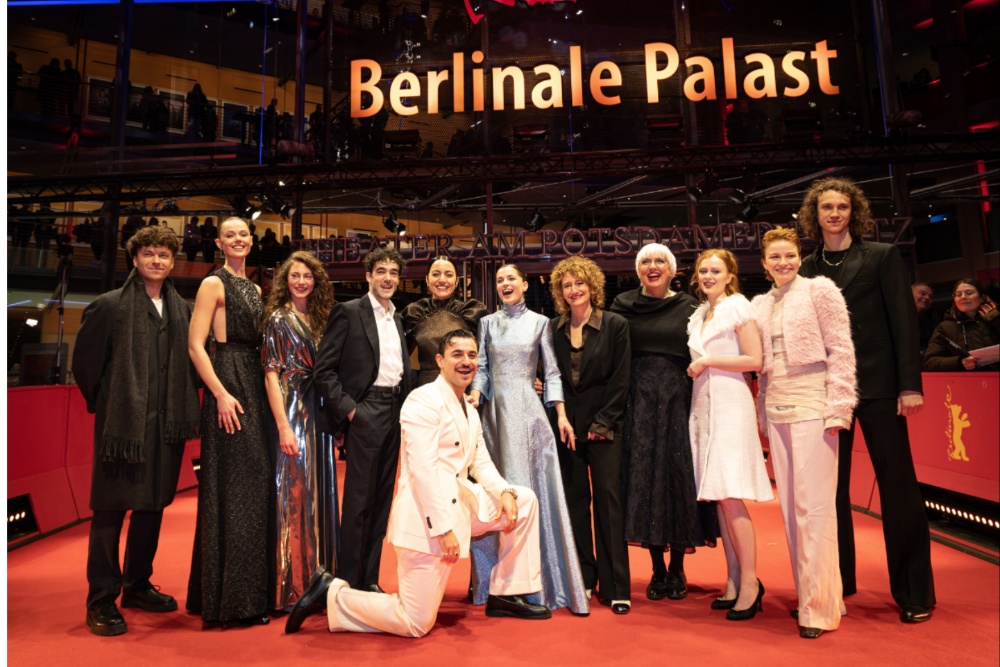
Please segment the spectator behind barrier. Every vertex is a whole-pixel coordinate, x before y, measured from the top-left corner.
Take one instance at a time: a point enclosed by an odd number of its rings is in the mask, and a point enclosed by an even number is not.
[[[986,293],[982,283],[970,278],[958,280],[953,290],[953,304],[933,333],[924,356],[924,370],[933,372],[950,371],[1000,371],[1000,363],[983,364],[969,353],[974,350],[1000,344],[1000,311]]]

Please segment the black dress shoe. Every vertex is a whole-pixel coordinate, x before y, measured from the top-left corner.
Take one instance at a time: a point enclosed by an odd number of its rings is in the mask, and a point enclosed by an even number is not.
[[[932,609],[916,605],[903,605],[900,616],[900,620],[904,623],[920,623],[930,620],[932,615]]]
[[[326,607],[326,594],[333,579],[332,574],[324,567],[320,567],[312,576],[309,584],[291,610],[286,621],[285,633],[289,634],[297,632],[307,616],[321,612]]]
[[[178,607],[176,600],[171,596],[160,593],[155,587],[152,586],[138,591],[123,592],[120,605],[124,608],[139,608],[145,611],[157,613],[176,611]]]
[[[630,601],[616,600],[618,601],[612,601],[611,606],[613,613],[620,615],[624,615],[629,613],[631,609],[631,605]]]
[[[728,610],[734,608],[737,598],[727,599],[720,597],[712,601],[711,605],[711,609],[716,610]]]
[[[666,572],[658,573],[654,571],[652,578],[646,589],[646,595],[649,600],[660,600],[667,597],[667,577]]]
[[[743,610],[739,610],[734,607],[727,612],[726,619],[732,621],[741,621],[753,619],[758,611],[762,611],[762,600],[765,590],[759,579],[757,581],[759,590],[755,602],[748,608]]]
[[[364,590],[375,593],[387,594],[377,583],[376,584],[372,584],[361,590]]]
[[[792,618],[797,620],[799,616],[799,611],[797,608],[789,611],[790,615]]]
[[[675,572],[668,570],[666,574],[666,598],[673,600],[680,600],[686,598],[688,594],[686,578],[684,572]]]
[[[811,639],[815,639],[819,637],[824,631],[823,629],[811,627],[799,626],[799,634],[801,638]]]
[[[547,607],[530,603],[526,598],[520,595],[511,595],[507,596],[489,595],[486,604],[486,615],[490,617],[512,617],[530,620],[539,620],[551,618],[551,612]]]
[[[86,623],[93,634],[100,636],[114,636],[124,634],[127,630],[127,625],[118,608],[113,600],[107,599],[98,604],[96,608],[87,610]]]
[[[270,622],[270,617],[266,614],[247,617],[234,620],[223,623],[223,628],[234,627],[248,627],[264,625],[268,625]]]

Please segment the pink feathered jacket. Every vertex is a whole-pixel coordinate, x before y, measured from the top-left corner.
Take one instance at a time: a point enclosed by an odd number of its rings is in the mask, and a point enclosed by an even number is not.
[[[825,418],[826,428],[835,420],[845,426],[850,425],[857,398],[855,353],[852,339],[849,314],[841,292],[834,282],[825,277],[807,278],[799,276],[784,297],[783,314],[783,329],[788,363],[792,366],[802,366],[817,362],[827,362]],[[766,390],[774,364],[771,334],[771,319],[775,301],[771,291],[754,298],[751,305],[762,340],[763,358],[762,369],[759,375],[758,416],[762,429],[766,432]]]

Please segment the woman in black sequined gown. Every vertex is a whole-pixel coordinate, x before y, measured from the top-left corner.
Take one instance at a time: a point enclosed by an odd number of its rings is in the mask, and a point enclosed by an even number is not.
[[[204,628],[237,625],[262,625],[268,623],[268,514],[270,466],[264,427],[265,405],[259,332],[263,308],[259,288],[245,277],[245,261],[252,244],[248,223],[239,218],[229,218],[220,225],[216,243],[225,255],[225,265],[204,280],[199,289],[189,331],[189,350],[194,364],[205,385],[201,425],[202,436],[197,525],[186,609],[202,616]],[[210,332],[214,341],[214,353],[210,357],[206,345]]]
[[[684,556],[697,546],[714,545],[719,533],[714,504],[697,502],[692,453],[688,428],[691,399],[691,383],[685,372],[691,360],[687,344],[687,325],[698,304],[690,295],[669,290],[670,281],[676,272],[676,260],[664,245],[650,244],[643,247],[635,261],[642,287],[618,295],[610,309],[628,319],[632,353],[630,384],[624,419],[621,470],[625,519],[625,540],[640,544],[650,552],[654,573],[645,593],[649,599],[683,599],[687,594],[686,577],[683,568]],[[663,559],[666,548],[670,550],[669,569]]]

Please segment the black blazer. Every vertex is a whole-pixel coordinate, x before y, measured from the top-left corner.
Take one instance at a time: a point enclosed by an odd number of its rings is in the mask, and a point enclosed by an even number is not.
[[[360,298],[334,305],[329,316],[326,331],[319,347],[314,371],[315,383],[324,398],[335,434],[341,432],[349,414],[373,387],[378,374],[380,354],[378,331],[370,298],[367,293]],[[403,332],[400,314],[398,308],[394,318],[398,332],[403,363],[402,390],[400,401],[404,400],[410,387],[411,373],[410,359]]]
[[[616,440],[621,438],[621,429],[630,379],[631,345],[627,320],[623,316],[604,310],[601,330],[589,330],[585,340],[578,387],[572,387],[570,342],[563,329],[558,328],[561,316],[552,319],[550,324],[553,334],[555,352],[561,374],[567,416],[574,429],[577,441],[586,441],[592,424],[598,424],[614,432]]]
[[[897,398],[901,391],[922,391],[921,364],[919,345],[919,326],[908,275],[897,248],[893,245],[854,239],[840,267],[835,282],[842,292],[849,310],[857,364],[859,399]],[[805,277],[819,276],[818,265],[821,247],[802,261],[800,272]]]

